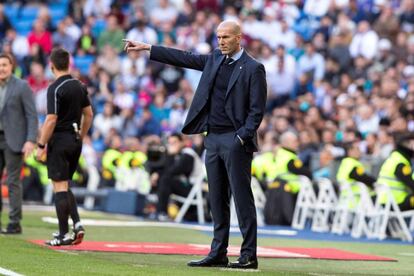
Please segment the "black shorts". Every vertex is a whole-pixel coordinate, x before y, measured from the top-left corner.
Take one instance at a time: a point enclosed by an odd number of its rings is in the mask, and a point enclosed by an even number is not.
[[[60,132],[52,135],[51,139],[48,143],[47,152],[47,161],[48,177],[54,181],[64,181],[71,180],[73,175],[76,170],[81,152],[82,148],[82,141],[79,139],[77,139],[75,134],[71,132]]]

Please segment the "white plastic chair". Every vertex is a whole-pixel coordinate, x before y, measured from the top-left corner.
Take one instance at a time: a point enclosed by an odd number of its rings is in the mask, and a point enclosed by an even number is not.
[[[251,182],[252,193],[253,193],[256,210],[257,220],[257,225],[259,226],[263,226],[265,225],[264,218],[264,209],[266,202],[266,197],[261,186],[260,185],[259,181],[254,177],[252,177]],[[233,227],[238,225],[238,219],[237,217],[235,205],[233,197],[232,196],[230,203],[230,211],[231,215],[230,219],[230,223]]]
[[[295,208],[292,221],[292,227],[296,229],[304,229],[306,224],[307,219],[312,219],[315,209],[315,205],[317,201],[317,198],[313,188],[310,179],[304,176],[299,176],[300,186],[300,190],[297,197]]]
[[[399,238],[404,241],[412,242],[413,238],[410,232],[410,228],[413,227],[414,210],[406,211],[402,212],[399,207],[392,195],[391,189],[386,185],[378,183],[376,186],[377,195],[377,199],[375,205],[376,214],[372,216],[372,220],[370,225],[372,232],[372,237],[382,240],[387,237],[386,230],[388,228],[391,236],[395,238]],[[381,204],[379,200],[384,193],[387,199],[385,204]],[[406,219],[411,221],[407,225]]]
[[[204,182],[205,174],[200,175],[200,176],[196,178],[190,191],[187,197],[183,197],[172,193],[171,198],[174,200],[183,203],[176,217],[175,218],[175,222],[179,223],[183,221],[184,216],[190,207],[191,205],[195,205],[197,208],[198,223],[203,224],[205,223],[204,210],[204,203],[202,193],[202,187]]]
[[[332,183],[328,178],[323,178],[318,181],[319,192],[318,193],[313,215],[312,222],[311,230],[317,232],[328,232],[330,228],[329,219],[334,211],[338,200]]]
[[[331,231],[332,233],[342,235],[351,231],[352,219],[354,210],[357,206],[358,202],[353,193],[350,183],[346,182],[342,182],[339,184],[340,192],[338,202],[335,208]]]

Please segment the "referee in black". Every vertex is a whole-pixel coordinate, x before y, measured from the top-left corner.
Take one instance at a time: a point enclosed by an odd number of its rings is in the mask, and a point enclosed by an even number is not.
[[[87,133],[91,125],[93,114],[86,88],[79,80],[73,78],[69,72],[69,67],[70,55],[65,49],[57,48],[52,51],[50,57],[51,69],[56,79],[49,87],[47,93],[47,116],[41,130],[40,137],[38,141],[37,158],[39,160],[47,158],[48,175],[52,182],[54,187],[55,197],[55,204],[59,225],[59,233],[55,235],[53,239],[46,242],[46,244],[54,246],[78,244],[82,241],[85,231],[81,224],[77,208],[76,201],[69,187],[69,183],[77,167],[82,147],[82,140]],[[73,234],[69,233],[68,221],[70,215],[74,223]]]

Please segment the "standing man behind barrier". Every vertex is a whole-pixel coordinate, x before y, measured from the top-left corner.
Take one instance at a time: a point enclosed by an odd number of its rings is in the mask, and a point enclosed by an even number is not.
[[[8,176],[7,181],[9,192],[10,211],[9,212],[9,223],[6,229],[1,233],[8,234],[18,234],[22,232],[20,221],[22,218],[22,183],[20,179],[20,174],[23,163],[23,157],[26,158],[31,154],[34,148],[37,136],[38,122],[33,96],[33,92],[25,81],[18,79],[12,75],[14,62],[12,57],[7,54],[0,54],[0,180],[4,168],[6,167]],[[2,201],[0,194],[0,215],[1,217]]]
[[[386,185],[390,188],[392,195],[402,211],[407,210],[414,209],[414,184],[413,173],[411,165],[411,160],[414,156],[414,134],[406,134],[398,138],[396,148],[391,154],[389,158],[385,160],[384,164],[382,165],[379,173],[378,182],[379,185]],[[380,203],[385,204],[387,201],[389,195],[382,193],[378,195]]]
[[[274,224],[291,225],[297,196],[300,189],[300,180],[299,176],[303,175],[311,179],[312,177],[311,173],[308,169],[304,167],[296,152],[299,148],[299,142],[298,137],[294,132],[286,131],[280,137],[280,147],[277,151],[273,163],[267,167],[267,171],[268,179],[272,181],[268,185],[268,190],[266,191],[265,222],[268,224]]]
[[[90,128],[93,114],[86,88],[81,82],[71,76],[69,72],[69,66],[70,54],[65,50],[61,48],[55,48],[50,55],[51,68],[56,80],[49,86],[47,94],[47,105],[48,113],[46,119],[42,128],[40,137],[38,141],[37,158],[39,160],[43,158],[46,153],[45,149],[47,144],[47,161],[48,175],[53,184],[55,195],[55,204],[59,225],[59,233],[52,239],[45,243],[52,246],[78,244],[83,241],[84,229],[81,224],[74,195],[69,188],[69,184],[77,167],[82,147],[82,141]],[[68,219],[70,215],[74,223],[73,236],[69,234]]]
[[[200,81],[187,116],[182,132],[188,134],[208,133],[204,142],[207,150],[206,163],[210,202],[214,226],[214,235],[209,255],[202,260],[189,262],[188,265],[199,267],[228,266],[227,250],[229,238],[230,220],[230,194],[234,196],[239,225],[243,238],[240,255],[238,262],[230,263],[229,268],[257,268],[257,223],[254,199],[250,185],[251,181],[251,167],[253,152],[257,150],[257,130],[262,120],[265,109],[267,85],[264,66],[247,54],[240,44],[242,37],[240,25],[234,21],[228,20],[220,23],[217,29],[217,35],[219,48],[208,55],[199,55],[174,49],[126,40],[125,50],[129,51],[150,51],[150,59],[177,66],[203,71]]]

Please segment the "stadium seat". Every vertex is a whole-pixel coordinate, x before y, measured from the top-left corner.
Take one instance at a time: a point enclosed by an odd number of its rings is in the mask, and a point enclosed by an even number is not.
[[[79,69],[81,73],[81,74],[85,75],[88,74],[89,69],[92,63],[94,62],[95,58],[94,56],[86,55],[84,56],[75,56],[74,59],[74,63],[75,67]]]
[[[328,178],[323,178],[318,181],[319,192],[318,193],[313,216],[311,230],[317,232],[327,232],[330,230],[329,219],[334,212],[338,200],[334,189],[333,184]]]
[[[202,188],[205,178],[205,174],[201,174],[193,184],[193,186],[189,193],[187,197],[184,197],[176,195],[175,194],[171,195],[171,199],[183,203],[176,217],[175,218],[175,222],[181,223],[184,217],[191,205],[195,205],[197,207],[197,211],[198,223],[203,224],[205,223],[204,210],[204,202],[202,194]]]
[[[254,198],[256,208],[257,220],[257,225],[260,226],[265,226],[264,213],[264,209],[266,202],[266,197],[264,192],[258,181],[255,177],[252,177],[251,184],[251,186]],[[238,220],[237,216],[234,201],[232,197],[230,205],[231,219],[230,223],[233,227],[238,225]]]
[[[377,195],[377,199],[375,205],[376,212],[372,219],[371,223],[372,237],[382,240],[386,238],[388,233],[386,231],[388,227],[391,237],[398,238],[404,241],[412,242],[413,238],[410,232],[409,226],[413,226],[414,214],[414,210],[406,211],[402,212],[399,207],[395,199],[392,195],[390,188],[386,185],[381,184],[377,182],[376,189]],[[382,194],[386,195],[387,200],[385,204],[379,203]],[[406,222],[409,221],[409,224]]]
[[[12,19],[17,17],[18,13],[18,6],[14,5],[5,5],[4,7],[4,11],[5,15],[10,19],[8,20],[12,20]]]
[[[332,225],[331,232],[335,234],[341,235],[346,234],[351,232],[352,220],[354,210],[357,208],[358,202],[353,193],[350,183],[346,182],[339,183],[340,193],[337,205],[335,209]]]
[[[102,19],[100,19],[96,21],[91,30],[94,37],[99,37],[100,33],[105,29],[106,25],[106,21]]]
[[[370,238],[374,238],[371,228],[369,224],[370,218],[376,214],[376,210],[373,202],[372,201],[370,193],[366,185],[358,182],[357,185],[359,186],[360,194],[358,205],[354,213],[354,217],[352,223],[351,236],[355,238],[359,238],[363,236]]]
[[[31,31],[32,30],[33,20],[27,19],[20,19],[14,23],[14,27],[15,27],[17,33],[23,36],[27,36]]]
[[[315,209],[315,205],[317,201],[317,198],[311,183],[310,179],[304,176],[300,176],[300,181],[301,185],[300,190],[297,197],[295,208],[292,221],[292,227],[296,229],[304,229],[306,225],[307,220],[313,218],[313,214]]]
[[[25,6],[20,12],[20,19],[27,20],[35,20],[38,14],[39,10],[39,8],[34,6]]]

